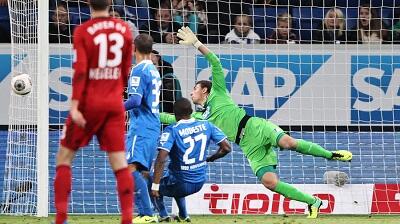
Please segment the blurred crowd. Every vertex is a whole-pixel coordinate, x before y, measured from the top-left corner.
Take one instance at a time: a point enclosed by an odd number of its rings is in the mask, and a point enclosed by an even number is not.
[[[197,34],[202,42],[210,43],[253,44],[263,43],[270,44],[314,43],[331,44],[371,44],[400,43],[400,0],[359,0],[355,1],[339,0],[311,0],[307,1],[293,0],[227,0],[221,1],[211,0],[112,0],[113,4],[109,13],[114,17],[120,18],[128,22],[134,35],[141,33],[147,33],[151,35],[155,42],[172,44],[177,43],[178,39],[176,35],[177,30],[183,25],[188,26]],[[85,0],[50,0],[49,38],[51,43],[70,43],[74,28],[90,18],[90,10]],[[10,41],[10,31],[7,1],[0,0],[0,32],[5,35],[0,35],[0,42],[6,43]]]

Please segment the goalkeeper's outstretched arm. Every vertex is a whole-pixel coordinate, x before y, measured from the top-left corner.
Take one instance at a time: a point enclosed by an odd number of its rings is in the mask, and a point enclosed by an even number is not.
[[[179,42],[179,44],[191,46],[189,45],[192,45],[198,49],[202,54],[206,56],[207,54],[212,53],[207,47],[200,42],[196,36],[191,30],[189,27],[186,27],[184,26],[180,29],[179,30],[177,36],[182,39]]]
[[[214,53],[198,40],[196,36],[189,28],[185,26],[178,30],[178,32],[177,36],[182,39],[179,42],[179,44],[191,46],[192,45],[202,53],[210,63],[212,68],[212,83],[213,89],[221,92],[224,93],[226,92],[226,85],[225,78],[223,70],[221,63],[219,59]]]

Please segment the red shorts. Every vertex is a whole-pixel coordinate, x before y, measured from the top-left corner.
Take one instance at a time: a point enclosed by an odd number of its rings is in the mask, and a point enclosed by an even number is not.
[[[122,110],[114,110],[112,111],[91,111],[83,112],[83,115],[86,120],[86,124],[84,128],[79,127],[74,123],[69,115],[62,131],[60,143],[62,146],[75,151],[82,147],[87,146],[92,137],[96,134],[101,149],[108,152],[125,151],[125,112]]]

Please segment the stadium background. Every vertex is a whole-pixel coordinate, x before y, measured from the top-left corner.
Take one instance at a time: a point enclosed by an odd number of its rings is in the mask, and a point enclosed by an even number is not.
[[[322,184],[323,173],[328,170],[339,170],[348,173],[350,177],[350,184],[393,184],[394,188],[383,195],[392,197],[399,192],[398,182],[400,158],[399,153],[400,136],[396,132],[400,119],[399,102],[394,99],[391,110],[362,111],[354,109],[354,101],[364,93],[353,85],[353,78],[362,68],[377,68],[384,72],[381,82],[369,82],[371,86],[376,86],[386,91],[389,86],[400,84],[394,79],[397,69],[400,65],[400,57],[397,52],[396,37],[393,32],[383,46],[328,46],[321,51],[316,51],[312,48],[317,46],[313,39],[313,32],[319,25],[326,12],[333,6],[339,6],[345,14],[347,27],[355,27],[358,16],[358,8],[362,1],[274,1],[271,5],[230,2],[207,1],[209,24],[203,37],[205,43],[215,44],[214,49],[221,54],[224,68],[237,72],[227,77],[228,89],[232,89],[242,68],[250,67],[255,71],[261,67],[282,67],[292,72],[297,82],[294,89],[288,94],[275,97],[274,107],[267,109],[256,108],[252,105],[242,104],[249,113],[274,119],[291,131],[292,136],[311,140],[328,148],[342,148],[351,150],[355,156],[351,164],[341,164],[285,152],[279,152],[279,174],[284,181],[296,184]],[[113,175],[105,162],[103,153],[90,149],[82,151],[74,166],[74,183],[71,201],[71,213],[117,213],[118,209],[114,186]],[[231,28],[234,15],[246,13],[252,16],[254,29],[262,39],[266,39],[273,31],[276,26],[276,16],[283,12],[290,12],[293,18],[293,29],[296,33],[301,44],[298,48],[286,46],[280,49],[274,45],[268,47],[273,53],[263,51],[254,46],[248,47],[230,46],[230,51],[222,42],[224,36]],[[337,74],[347,78],[337,84],[347,86],[347,94],[342,97],[349,103],[345,107],[337,110],[330,108],[315,112],[311,117],[304,114],[299,117],[293,115],[285,120],[285,113],[302,105],[301,101],[296,104],[294,94],[302,89],[308,81],[317,80],[319,76],[312,76],[318,72],[330,71],[328,75]],[[208,184],[258,184],[239,148],[235,146],[232,154],[215,164],[210,164]],[[157,45],[156,47],[177,69],[177,74],[183,84],[183,90],[185,97],[194,80],[200,76],[207,65],[202,57],[195,56],[194,51],[187,51],[179,47],[172,51],[169,46]],[[396,10],[400,2],[391,1],[371,1],[371,5],[377,9],[386,26],[390,29],[399,17]],[[60,68],[64,76],[58,79],[67,84],[70,80],[70,72],[67,68],[71,57],[67,53],[50,56],[50,75],[59,74],[51,72]],[[70,24],[76,25],[89,18],[89,8],[78,4],[74,4],[68,8]],[[138,28],[152,18],[149,8],[126,6],[127,11],[131,13]],[[2,66],[0,70],[1,102],[8,102],[10,71],[8,66]],[[52,131],[49,138],[50,146],[50,184],[54,175],[54,156],[57,149],[58,131]],[[4,175],[7,131],[3,129],[0,133],[0,177]],[[50,123],[56,125],[62,122],[62,118],[65,114],[65,106],[50,111]],[[0,64],[6,65],[11,63],[9,45],[5,44],[0,47]],[[0,26],[9,33],[9,19],[7,7],[3,6],[0,10]],[[65,103],[68,92],[64,89],[52,90],[50,99]],[[236,101],[241,101],[243,96],[251,96],[251,89],[243,84],[242,93],[234,96]],[[345,69],[335,68],[335,63],[346,54],[350,54],[343,63],[349,66]],[[7,124],[7,107],[2,107],[0,117],[2,128]],[[246,65],[242,62],[253,59],[252,50],[261,55],[262,59],[256,59],[257,63]],[[400,212],[400,207],[394,203],[388,206],[386,213]],[[331,110],[335,111],[333,119],[322,120]],[[195,65],[194,70],[183,68],[180,59],[186,65]],[[285,85],[285,79],[277,77],[277,86]],[[259,83],[263,83],[255,72],[255,80]],[[322,80],[332,81],[336,78],[326,77]],[[310,87],[320,88],[317,81]],[[329,99],[329,93],[323,93],[325,99]],[[278,58],[282,53],[286,53],[286,57]],[[183,59],[178,58],[183,55],[191,55]],[[323,114],[322,118],[315,118],[319,113]],[[51,201],[50,212],[54,212]],[[1,187],[4,179],[0,178]],[[297,118],[294,122],[291,117]],[[52,0],[51,5],[56,6]],[[54,43],[53,48],[58,48]],[[293,66],[281,66],[287,64]]]

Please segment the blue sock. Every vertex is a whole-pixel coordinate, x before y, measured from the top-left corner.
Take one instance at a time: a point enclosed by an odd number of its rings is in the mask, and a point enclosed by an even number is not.
[[[177,198],[176,197],[174,198],[177,204],[177,206],[179,210],[179,217],[184,218],[188,217],[187,211],[186,208],[186,204],[185,197]]]
[[[155,198],[151,196],[151,201],[153,205],[157,210],[159,212],[159,216],[161,217],[165,217],[168,216],[168,212],[167,211],[163,200],[163,196],[161,194],[160,197],[156,198]],[[151,192],[151,187],[153,180],[152,175],[150,175],[150,176],[147,183],[148,185],[148,191]]]
[[[134,196],[135,200],[134,199],[135,205],[135,209],[137,210],[138,216],[143,216],[144,212],[143,213],[142,205],[139,203],[138,202],[137,197],[135,192]]]
[[[156,198],[154,198],[155,205],[159,213],[160,217],[164,217],[168,216],[168,212],[167,211],[163,200],[163,196],[161,194],[160,197]]]
[[[151,206],[150,198],[147,186],[147,184],[144,178],[139,171],[136,171],[132,173],[135,183],[135,204],[140,202],[140,206],[138,206],[138,208],[143,211],[139,211],[139,215],[152,216],[153,212]]]

